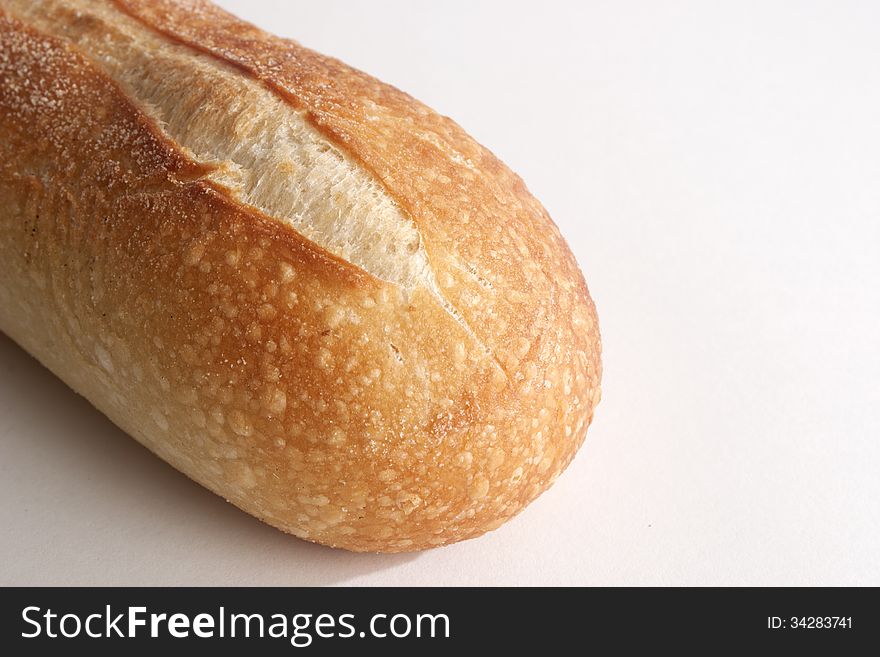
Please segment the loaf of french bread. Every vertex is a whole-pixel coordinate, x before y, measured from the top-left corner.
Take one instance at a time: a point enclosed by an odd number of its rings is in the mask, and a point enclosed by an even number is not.
[[[170,465],[252,515],[300,538],[358,551],[409,551],[471,538],[501,525],[554,482],[580,447],[600,395],[600,344],[596,313],[576,261],[551,219],[518,177],[456,125],[395,88],[296,43],[269,35],[202,0],[0,0],[0,328],[107,416]]]

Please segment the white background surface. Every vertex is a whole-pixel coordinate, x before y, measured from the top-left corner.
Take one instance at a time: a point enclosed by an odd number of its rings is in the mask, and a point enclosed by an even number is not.
[[[880,40],[880,5],[872,2],[538,2],[266,2],[221,2],[249,20],[351,63],[408,91],[457,121],[520,173],[569,238],[598,305],[604,341],[604,396],[582,452],[553,488],[511,523],[483,538],[426,553],[390,556],[348,554],[297,541],[239,512],[154,458],[10,342],[0,335],[0,572],[1,584],[880,584]]]

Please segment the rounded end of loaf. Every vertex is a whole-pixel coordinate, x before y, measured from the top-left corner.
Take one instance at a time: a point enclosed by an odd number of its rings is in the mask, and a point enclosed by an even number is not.
[[[346,421],[306,423],[261,438],[274,454],[268,469],[282,468],[296,476],[279,489],[276,475],[258,477],[244,497],[232,501],[271,525],[305,540],[358,552],[407,552],[433,548],[476,537],[500,527],[550,487],[571,462],[582,443],[600,397],[601,349],[596,310],[581,280],[582,297],[571,313],[558,314],[541,328],[554,336],[547,349],[513,343],[509,354],[494,355],[485,351],[485,344],[469,343],[458,322],[447,314],[429,294],[417,293],[405,301],[419,318],[425,341],[434,344],[434,362],[405,375],[406,382],[394,381],[369,402],[345,412]],[[405,365],[412,351],[390,343],[391,359],[383,366],[352,374],[350,384],[371,386],[394,376],[385,368]],[[331,360],[343,363],[361,359],[355,348],[334,354]],[[294,399],[303,390],[295,384],[280,387],[284,399]],[[265,420],[265,408],[254,418],[238,418],[256,426]],[[378,417],[390,418],[394,427],[377,428]],[[506,373],[504,364],[520,356],[516,369]],[[326,403],[341,406],[337,400],[346,396],[330,394]],[[435,381],[429,390],[416,390],[426,384],[419,377]]]
[[[501,382],[497,362],[492,373],[472,371],[473,385],[462,390],[454,403],[473,410],[449,421],[448,431],[438,431],[435,425],[410,436],[412,442],[435,446],[436,453],[400,459],[394,466],[371,469],[372,489],[376,494],[371,507],[348,519],[353,530],[320,525],[308,540],[357,552],[410,552],[438,547],[477,537],[501,527],[548,489],[567,468],[582,445],[601,395],[601,344],[595,307],[584,285],[577,321],[562,315],[555,317],[560,332],[552,350],[560,357],[530,360],[527,355],[520,363],[522,370],[542,372],[529,383],[516,375]],[[337,504],[347,505],[344,486],[339,487]],[[577,325],[583,332],[576,335]]]
[[[247,427],[246,488],[231,501],[270,524],[306,540],[358,552],[407,552],[437,547],[479,536],[499,527],[550,487],[567,467],[582,444],[600,396],[601,348],[596,309],[568,247],[563,243],[541,263],[547,274],[517,307],[515,316],[498,304],[493,323],[474,326],[445,299],[464,295],[454,284],[444,288],[445,296],[426,288],[409,291],[364,276],[316,296],[282,287],[275,298],[299,297],[299,302],[320,309],[309,322],[317,340],[304,347],[302,314],[257,322],[262,329],[247,359],[265,363],[258,377],[274,380],[268,387],[261,383],[260,404],[252,415],[233,410],[236,424]],[[507,288],[495,278],[492,296],[523,295],[521,280]],[[533,217],[537,226],[551,234],[556,229],[543,214]],[[266,358],[266,350],[295,352],[298,358]],[[230,490],[226,466],[222,490]],[[310,275],[321,280],[318,267]]]
[[[165,224],[164,241],[182,257],[170,257],[152,279],[151,295],[164,301],[135,343],[145,346],[132,360],[152,363],[138,386],[141,409],[126,408],[120,424],[175,467],[254,516],[298,538],[357,552],[403,552],[432,548],[481,535],[502,525],[553,484],[581,446],[600,395],[600,339],[595,308],[568,246],[555,238],[556,250],[544,249],[532,264],[520,259],[516,271],[533,271],[531,278],[481,270],[493,284],[471,286],[472,272],[460,279],[444,275],[453,257],[431,252],[438,285],[407,289],[374,278],[200,181],[169,198],[167,205],[152,203],[153,217],[178,216],[181,207],[193,220]],[[550,236],[559,235],[545,212],[532,216],[534,230]],[[110,343],[108,361],[125,362]],[[476,288],[484,295],[467,301]],[[480,321],[473,304],[485,312]]]
[[[278,223],[230,200],[224,192],[197,181],[151,202],[150,214],[131,208],[142,223],[137,229],[157,242],[146,249],[150,273],[140,281],[142,305],[126,311],[128,317],[148,318],[141,326],[103,331],[107,338],[96,350],[102,378],[128,402],[116,408],[104,406],[110,417],[169,463],[248,513],[298,538],[353,551],[402,552],[436,547],[475,537],[500,526],[553,484],[581,446],[600,394],[600,341],[595,307],[567,246],[546,254],[530,294],[522,279],[493,279],[480,305],[493,307],[490,321],[477,324],[466,303],[467,293],[450,280],[437,282],[443,294],[424,286],[410,290],[378,280],[321,250]],[[549,235],[556,229],[543,214],[534,220]],[[85,390],[90,399],[106,399],[105,391]],[[145,253],[134,249],[126,257],[142,262]],[[433,265],[442,273],[444,265],[435,251]],[[511,297],[518,301],[513,309],[498,301]],[[116,308],[115,290],[110,289],[106,301]],[[134,244],[129,235],[119,235],[119,243]],[[143,217],[160,224],[143,227]]]

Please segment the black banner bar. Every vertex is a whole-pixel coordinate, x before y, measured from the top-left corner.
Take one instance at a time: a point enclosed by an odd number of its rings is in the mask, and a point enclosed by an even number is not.
[[[149,589],[9,588],[0,590],[0,642],[6,654],[29,654],[34,650],[63,654],[65,648],[88,650],[88,654],[123,654],[143,648],[168,654],[191,654],[194,649],[251,654],[336,654],[377,649],[386,654],[449,654],[449,650],[489,648],[494,652],[512,649],[516,654],[579,651],[611,645],[617,650],[694,648],[715,652],[718,648],[844,649],[871,647],[876,642],[880,610],[875,589],[729,589],[709,588],[557,589],[535,588],[503,589],[343,589],[321,588],[285,589]]]

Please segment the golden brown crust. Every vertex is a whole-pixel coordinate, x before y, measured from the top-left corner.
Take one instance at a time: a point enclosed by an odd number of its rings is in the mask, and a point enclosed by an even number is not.
[[[599,395],[599,339],[595,311],[573,256],[546,213],[514,174],[455,125],[406,95],[342,64],[257,30],[207,3],[116,1],[128,13],[172,38],[237,65],[307,112],[310,121],[375,175],[420,229],[441,293],[462,314],[466,325],[455,322],[428,289],[408,295],[327,253],[286,226],[239,203],[203,179],[205,167],[187,159],[82,53],[8,20],[2,22],[0,112],[0,196],[10,209],[0,212],[2,327],[131,434],[191,477],[275,526],[312,540],[357,550],[410,550],[453,542],[494,528],[546,489],[570,461],[581,442]],[[35,121],[47,130],[47,140],[33,139]]]

